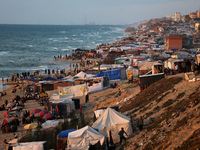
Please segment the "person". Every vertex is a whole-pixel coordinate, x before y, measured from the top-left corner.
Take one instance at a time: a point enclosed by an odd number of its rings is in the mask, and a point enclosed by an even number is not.
[[[87,94],[85,100],[86,104],[89,100],[89,94]]]
[[[143,119],[141,115],[138,122],[138,123],[140,131],[143,129]]]
[[[7,98],[5,101],[5,105],[7,106],[8,102]]]
[[[14,138],[18,138],[18,135],[14,133]]]
[[[126,137],[125,139],[124,134],[128,135],[127,134],[124,130],[124,128],[122,127],[120,132],[118,134],[120,137],[120,145],[121,145],[123,138],[126,142]]]
[[[178,71],[178,64],[176,64],[175,67],[175,72],[177,75]]]
[[[79,109],[80,117],[82,114],[82,105]]]
[[[121,89],[119,87],[118,96],[121,96]]]

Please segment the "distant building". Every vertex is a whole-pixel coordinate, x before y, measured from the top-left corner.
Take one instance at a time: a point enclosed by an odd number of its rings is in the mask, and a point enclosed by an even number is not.
[[[175,21],[177,22],[181,21],[181,16],[180,12],[176,12],[175,15]]]
[[[200,23],[195,23],[195,31],[198,32],[199,32],[200,27]]]
[[[181,21],[181,16],[180,12],[177,12],[171,16],[172,21],[178,22]]]
[[[188,38],[182,35],[170,35],[165,37],[164,38],[164,42],[167,48],[167,50],[181,49],[185,47],[185,48],[191,45],[189,44],[191,43]]]
[[[181,20],[184,22],[188,22],[192,19],[188,16],[190,15],[184,15]]]
[[[190,12],[189,16],[192,20],[193,19],[197,18],[197,12]]]
[[[198,10],[197,13],[197,18],[200,18],[200,12]]]

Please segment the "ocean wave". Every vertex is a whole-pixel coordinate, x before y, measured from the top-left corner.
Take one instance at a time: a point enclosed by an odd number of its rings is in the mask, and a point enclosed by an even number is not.
[[[0,55],[7,55],[9,53],[5,51],[1,51],[3,52],[0,52]]]
[[[69,49],[62,49],[62,51],[69,51]]]
[[[66,31],[60,31],[60,33],[66,33]]]
[[[31,45],[27,45],[27,47],[31,47],[30,48],[35,46]]]

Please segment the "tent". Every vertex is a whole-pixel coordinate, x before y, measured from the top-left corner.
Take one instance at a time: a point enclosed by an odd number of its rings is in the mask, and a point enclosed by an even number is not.
[[[61,119],[57,120],[48,120],[41,125],[43,129],[52,128],[56,127],[59,123],[60,122],[64,122],[64,119]]]
[[[68,142],[67,149],[73,150],[71,149],[88,150],[89,148],[89,146],[99,145],[97,144],[100,143],[100,147],[99,148],[100,150],[102,145],[103,147],[105,140],[105,136],[101,134],[89,126],[86,126],[76,131],[72,132],[71,131],[68,135]]]
[[[68,134],[71,132],[76,131],[76,129],[69,129],[67,130],[61,131],[58,135],[59,138],[68,137]]]
[[[129,80],[133,80],[133,77],[137,77],[138,75],[138,69],[136,69],[131,66],[129,66],[126,71],[128,81]]]
[[[64,99],[66,100],[55,101],[51,101],[52,111],[54,114],[56,110],[57,111],[62,114],[68,113],[69,114],[73,112],[74,110],[75,112],[75,106],[74,101],[73,101],[69,99]]]
[[[57,79],[49,76],[50,77],[46,77],[42,80],[45,81],[57,81]]]
[[[69,129],[67,130],[61,131],[57,136],[57,145],[56,143],[57,147],[57,150],[60,150],[63,149],[61,150],[65,149],[66,143],[68,138],[68,134],[71,132],[76,131],[76,129]]]
[[[97,75],[87,74],[85,73],[81,71],[82,72],[80,72],[72,78],[75,79],[86,79],[91,78]]]
[[[98,129],[100,133],[101,133],[110,139],[110,136],[109,131],[111,131],[112,135],[113,142],[115,143],[119,141],[119,137],[118,133],[121,129],[123,127],[125,132],[129,135],[131,135],[133,132],[131,123],[131,119],[128,117],[118,112],[113,109],[109,108],[107,108],[104,112],[94,123],[92,127],[95,129]]]
[[[30,149],[34,150],[32,149],[37,150],[47,150],[48,148],[47,142],[45,141],[39,141],[35,142],[29,142],[21,143],[13,144],[12,147],[13,145],[13,150],[26,150]]]
[[[50,102],[51,100],[58,101],[66,99],[70,99],[74,97],[73,94],[61,95],[57,94],[53,94],[50,98]]]

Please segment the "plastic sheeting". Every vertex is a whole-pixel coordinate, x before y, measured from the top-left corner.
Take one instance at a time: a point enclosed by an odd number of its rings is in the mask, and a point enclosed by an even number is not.
[[[69,94],[73,94],[75,98],[76,97],[87,95],[88,91],[87,85],[85,84],[81,84],[79,85],[74,86],[62,87],[58,87],[58,90],[65,93]]]
[[[96,74],[96,77],[102,77],[107,76],[111,79],[109,80],[114,80],[121,79],[120,69],[116,69],[118,70],[112,70],[106,71]]]
[[[76,131],[72,132],[71,131],[68,135],[68,149],[81,149],[81,150],[85,149],[89,149],[90,144],[93,145],[94,145],[99,142],[102,146],[103,144],[105,140],[105,139],[104,135],[101,134],[89,126],[86,126]]]
[[[71,132],[76,131],[76,129],[68,129],[70,130],[65,130],[60,132],[58,135],[58,137],[68,137],[68,134]]]
[[[13,146],[13,150],[45,150],[48,148],[45,148],[44,143],[45,145],[46,141],[43,141],[39,142],[31,142],[23,143],[19,143]]]
[[[113,109],[109,108],[107,108],[103,113],[94,123],[92,127],[99,130],[100,133],[110,138],[109,130],[110,132],[111,130],[113,140],[114,142],[118,142],[119,140],[119,136],[118,134],[122,127],[123,127],[125,132],[129,135],[131,135],[133,132],[131,124],[130,118],[118,112]]]
[[[60,119],[58,120],[49,120],[45,122],[41,125],[43,129],[45,129],[55,127],[60,123],[58,122],[64,122],[64,119]]]

